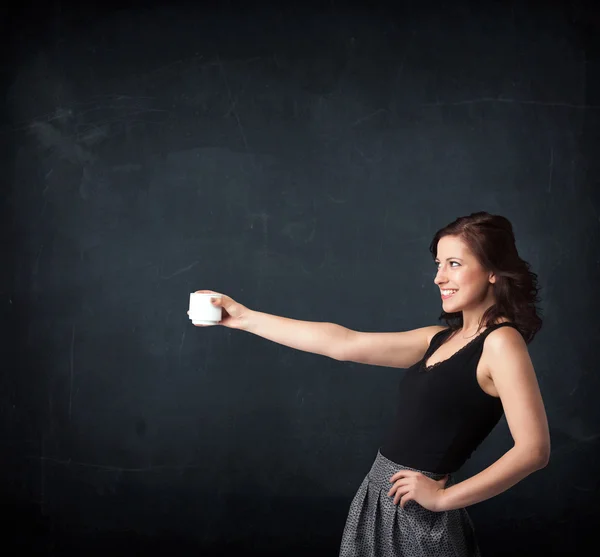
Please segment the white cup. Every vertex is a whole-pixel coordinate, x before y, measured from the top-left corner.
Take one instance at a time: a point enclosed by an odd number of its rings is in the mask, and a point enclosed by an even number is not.
[[[210,297],[221,298],[223,297],[219,294],[211,293],[190,293],[189,310],[189,317],[194,325],[216,325],[222,318],[222,310],[220,306],[214,306],[210,301]]]

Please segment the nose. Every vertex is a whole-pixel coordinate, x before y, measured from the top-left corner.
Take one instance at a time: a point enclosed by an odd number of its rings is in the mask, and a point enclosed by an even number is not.
[[[437,272],[434,282],[437,285],[443,284],[443,283],[447,282],[443,272],[443,269],[440,267]]]

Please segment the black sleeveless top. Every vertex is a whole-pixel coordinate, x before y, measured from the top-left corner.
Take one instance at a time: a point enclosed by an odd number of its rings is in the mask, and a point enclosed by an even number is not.
[[[484,392],[477,382],[476,371],[483,349],[485,339],[489,333],[503,326],[517,327],[512,322],[494,324],[476,336],[449,358],[426,367],[425,362],[450,335],[452,331],[448,328],[434,335],[423,359],[406,370],[399,384],[399,397],[395,421],[392,425],[386,441],[380,449],[381,455],[399,464],[420,470],[438,473],[453,473],[459,469],[496,425],[504,412],[501,400]]]

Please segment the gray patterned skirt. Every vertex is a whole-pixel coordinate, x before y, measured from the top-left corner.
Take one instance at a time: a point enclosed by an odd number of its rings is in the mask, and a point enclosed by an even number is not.
[[[409,501],[403,510],[388,494],[392,486],[389,480],[393,474],[404,469],[413,471],[416,469],[398,464],[386,458],[378,451],[375,461],[359,488],[351,503],[342,538],[339,557],[481,557],[471,520],[465,508],[447,511],[435,512],[426,509],[413,500]],[[419,470],[415,470],[433,479],[440,480],[445,475]],[[448,488],[454,484],[452,473],[445,484]]]

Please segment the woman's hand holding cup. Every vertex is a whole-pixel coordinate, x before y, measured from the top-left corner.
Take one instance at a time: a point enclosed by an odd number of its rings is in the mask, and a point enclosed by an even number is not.
[[[244,330],[247,326],[247,320],[250,310],[226,295],[210,290],[198,290],[190,295],[190,306],[187,312],[194,325],[199,327],[216,325],[220,325],[234,329],[240,329]]]

